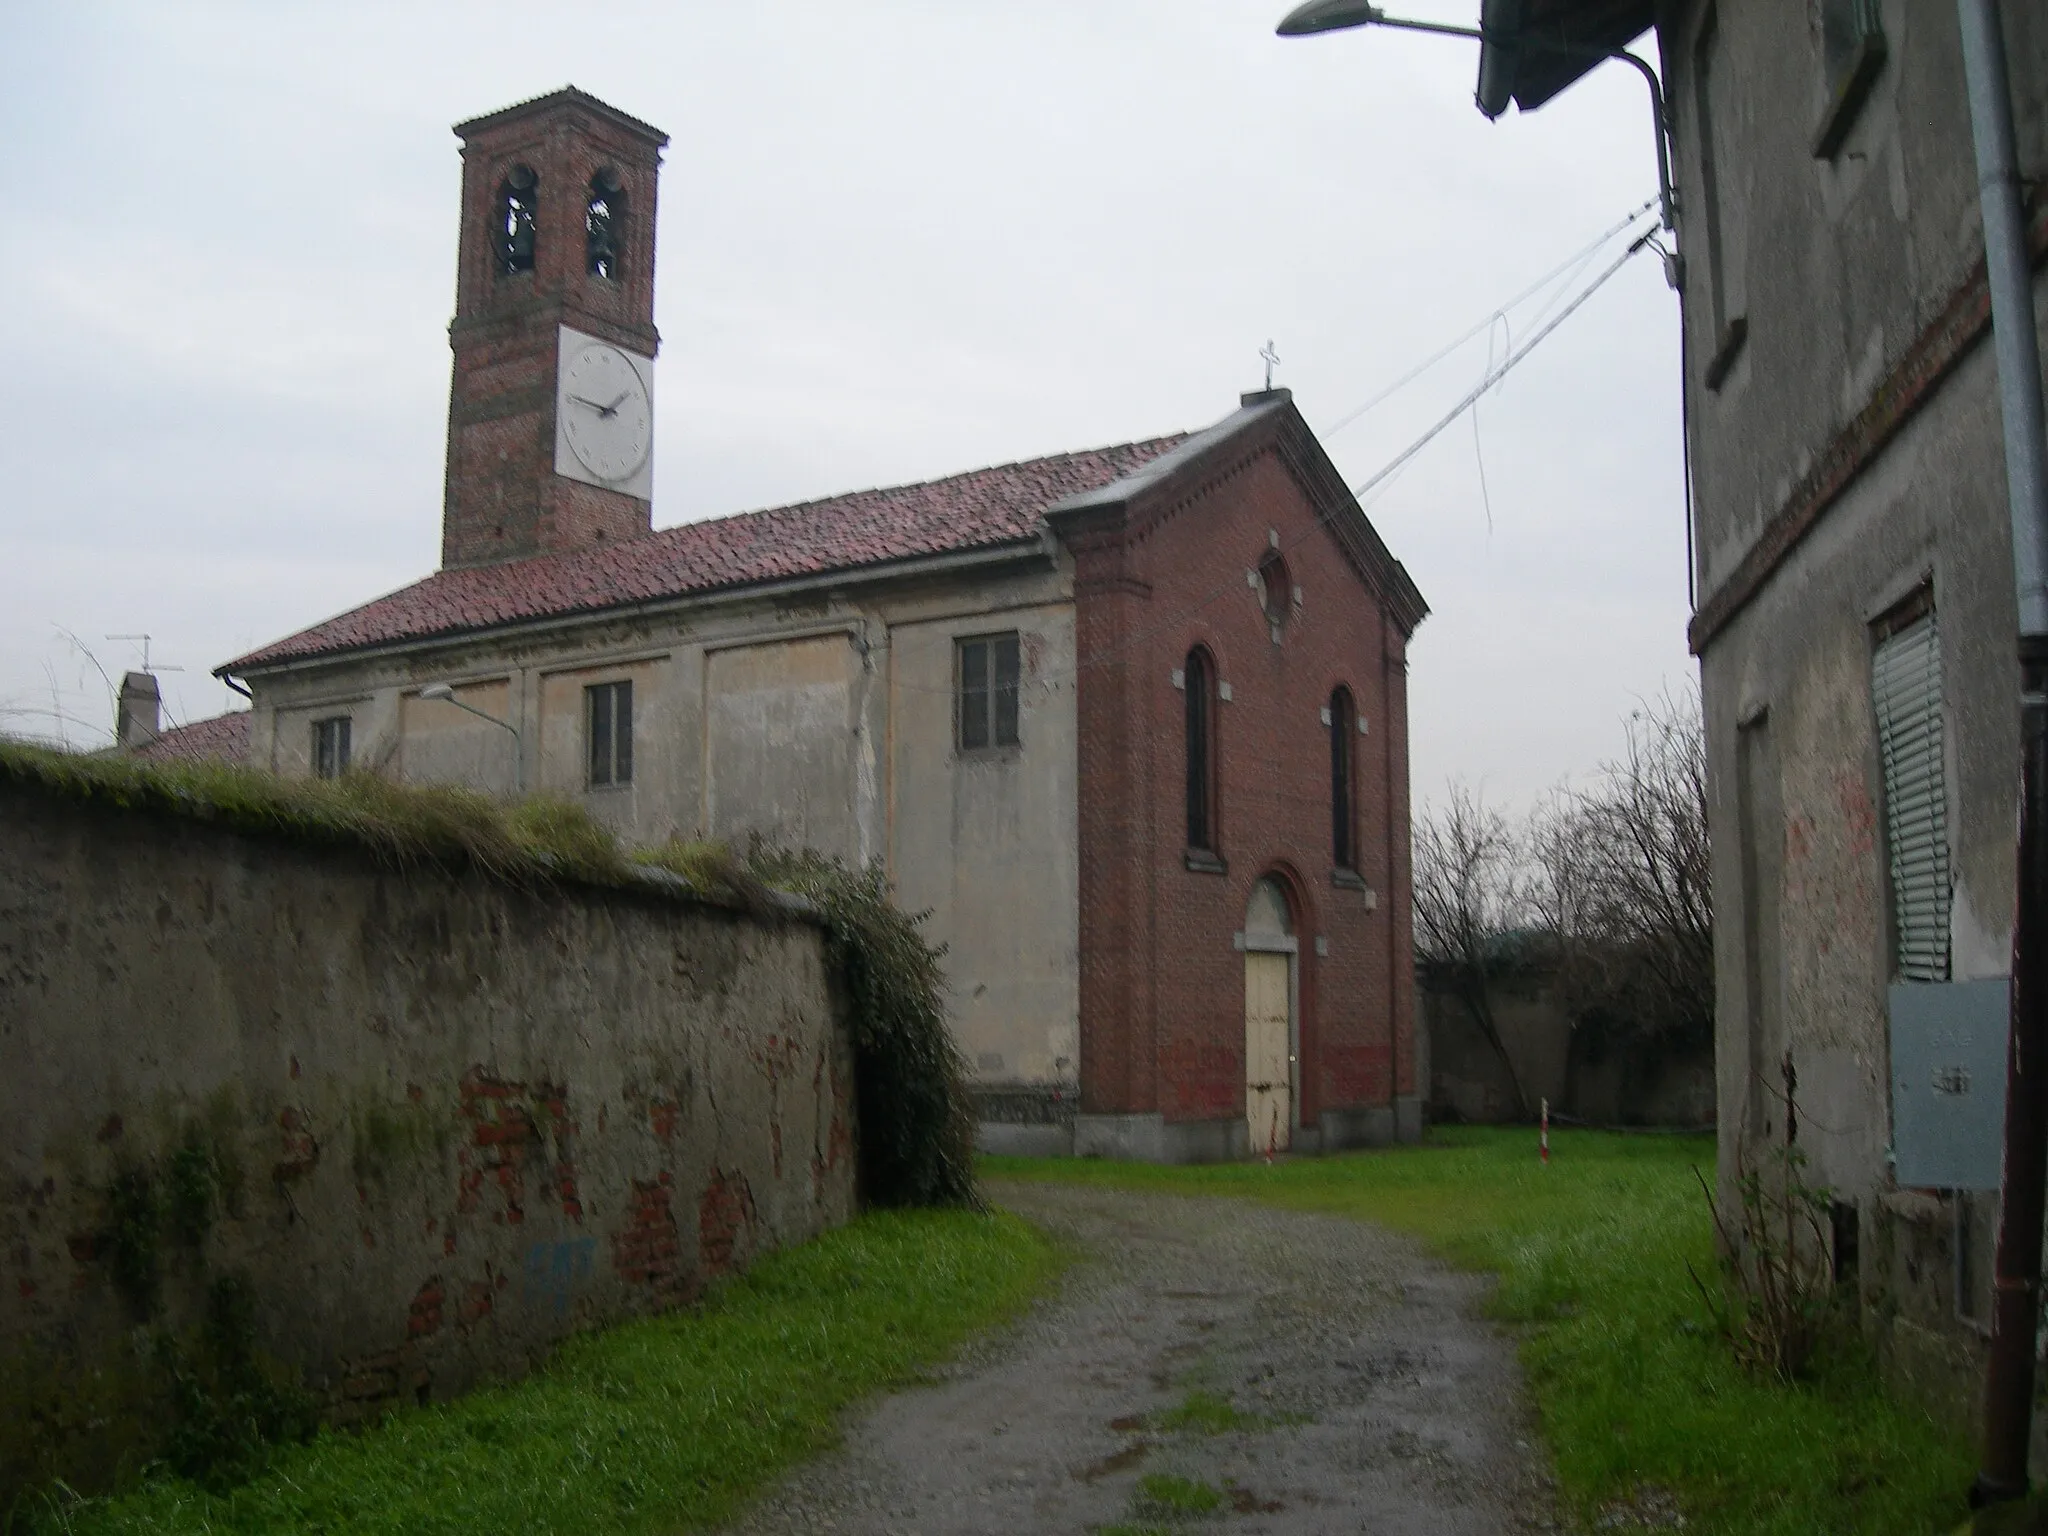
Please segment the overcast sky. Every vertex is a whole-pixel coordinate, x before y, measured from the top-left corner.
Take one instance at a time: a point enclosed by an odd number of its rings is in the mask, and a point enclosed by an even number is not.
[[[176,719],[238,704],[208,673],[225,659],[426,574],[437,565],[459,171],[451,123],[572,82],[670,133],[660,203],[655,524],[660,525],[1208,424],[1259,383],[1267,338],[1310,425],[1326,430],[1654,194],[1653,156],[1641,79],[1610,65],[1540,112],[1488,124],[1472,106],[1472,45],[1380,30],[1283,41],[1271,35],[1286,0],[781,0],[776,4],[61,4],[0,6],[0,731],[104,741],[112,705],[81,645],[116,677],[140,652],[108,635],[149,631]],[[1638,699],[1688,682],[1676,302],[1650,256],[1632,262],[1490,395],[1369,502],[1370,515],[1434,608],[1411,648],[1413,772],[1419,799],[1459,775],[1512,802],[1612,755]],[[1528,335],[1547,293],[1324,442],[1353,484],[1372,475],[1481,378],[1489,353]],[[1411,0],[1410,13],[1471,22],[1477,0]]]

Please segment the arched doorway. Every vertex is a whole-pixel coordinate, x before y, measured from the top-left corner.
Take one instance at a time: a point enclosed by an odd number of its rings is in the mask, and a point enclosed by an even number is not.
[[[1298,949],[1287,895],[1277,880],[1266,876],[1255,883],[1247,907],[1244,932],[1245,966],[1246,1114],[1253,1153],[1285,1150],[1290,1146],[1295,1098],[1295,961]]]

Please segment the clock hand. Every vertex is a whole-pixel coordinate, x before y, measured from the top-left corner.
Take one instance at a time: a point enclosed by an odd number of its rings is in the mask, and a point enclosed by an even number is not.
[[[600,408],[600,414],[606,417],[614,416],[618,407],[630,395],[631,391],[623,391],[607,406]]]
[[[565,397],[571,402],[581,404],[599,412],[600,415],[611,415],[613,409],[601,405],[597,402],[577,395],[572,394]]]

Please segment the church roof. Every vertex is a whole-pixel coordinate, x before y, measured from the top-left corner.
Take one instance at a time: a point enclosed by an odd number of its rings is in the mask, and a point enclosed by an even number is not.
[[[1125,478],[1186,441],[1187,433],[989,467],[929,482],[856,492],[810,502],[665,528],[626,542],[494,564],[445,570],[227,663],[216,673],[231,676],[316,657],[810,576],[882,566],[892,562],[1026,542],[1040,537],[1048,507]]]
[[[247,757],[251,711],[244,709],[168,728],[134,753],[137,758],[153,762],[184,762],[210,760],[241,762]]]

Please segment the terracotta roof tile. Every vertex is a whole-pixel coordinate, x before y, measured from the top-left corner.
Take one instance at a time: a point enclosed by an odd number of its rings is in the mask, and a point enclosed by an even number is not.
[[[140,759],[156,762],[198,761],[212,759],[237,763],[246,759],[249,745],[250,711],[240,710],[168,728],[134,754]]]
[[[225,664],[219,671],[231,675],[297,659],[544,618],[1022,541],[1039,534],[1044,509],[1062,499],[1121,479],[1186,439],[1175,435],[992,467],[925,483],[857,492],[808,503],[675,526],[626,542],[569,553],[444,571]]]

